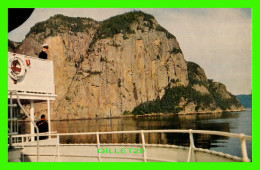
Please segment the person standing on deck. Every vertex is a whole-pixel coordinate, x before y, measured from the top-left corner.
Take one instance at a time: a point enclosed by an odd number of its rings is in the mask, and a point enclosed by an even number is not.
[[[49,45],[48,44],[44,44],[42,47],[42,50],[39,55],[39,58],[43,59],[47,59],[48,57],[46,56],[48,56],[47,52],[48,52]]]
[[[45,118],[45,115],[41,115],[41,120],[36,123],[36,124],[39,129],[39,133],[49,132],[47,131],[49,131],[48,126],[48,124]],[[40,136],[39,139],[41,140],[49,138],[46,136]]]

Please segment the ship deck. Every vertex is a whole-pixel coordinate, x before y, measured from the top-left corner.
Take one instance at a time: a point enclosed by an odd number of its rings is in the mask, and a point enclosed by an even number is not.
[[[247,156],[246,145],[246,140],[252,140],[252,137],[246,135],[223,132],[212,131],[192,130],[143,130],[139,131],[125,131],[103,132],[70,133],[56,134],[42,134],[39,136],[47,136],[52,137],[46,140],[40,140],[39,143],[31,140],[32,135],[16,135],[12,136],[13,140],[13,145],[16,149],[21,148],[20,154],[21,154],[20,160],[23,162],[94,162],[246,162],[250,161]],[[219,135],[237,138],[241,139],[241,144],[242,158],[228,154],[207,149],[200,148],[196,148],[193,141],[193,134],[196,133],[208,134],[215,135]],[[149,133],[188,133],[190,137],[190,146],[181,146],[165,144],[150,144],[145,142],[145,134]],[[106,134],[121,134],[123,133],[139,133],[142,139],[142,143],[100,143],[99,136]],[[70,136],[72,135],[76,136],[79,135],[96,135],[97,143],[60,143],[60,136]],[[10,156],[9,160],[11,163],[12,159]]]

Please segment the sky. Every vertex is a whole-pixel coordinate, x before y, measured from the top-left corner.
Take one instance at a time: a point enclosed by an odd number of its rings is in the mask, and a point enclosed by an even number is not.
[[[98,21],[104,20],[112,16],[135,10],[139,10],[153,15],[159,24],[165,28],[177,38],[183,53],[186,60],[194,62],[200,65],[205,71],[208,78],[226,85],[228,91],[236,95],[239,94],[250,94],[252,89],[252,35],[252,20],[251,9],[247,8],[163,8],[79,8],[75,9],[71,8],[64,9],[42,8],[35,9],[35,10],[27,21],[19,27],[8,34],[9,39],[21,43],[32,26],[33,26],[38,22],[46,20],[56,14],[61,14],[73,17],[88,17]]]

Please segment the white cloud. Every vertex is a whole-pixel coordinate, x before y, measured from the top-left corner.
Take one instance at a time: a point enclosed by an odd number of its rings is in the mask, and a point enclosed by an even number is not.
[[[198,63],[205,71],[208,77],[221,82],[227,86],[228,90],[235,94],[247,93],[251,93],[251,30],[252,30],[250,9],[221,9],[217,8],[207,9],[157,9],[143,8],[142,11],[152,14],[160,24],[177,37],[177,39],[180,44],[186,60],[192,61]],[[30,18],[20,27],[9,34],[9,38],[16,41],[21,41],[32,26],[37,22],[45,20],[58,13],[74,17],[88,17],[96,20],[101,21],[115,15],[134,10],[132,9],[108,9],[110,8],[103,9],[36,9]]]

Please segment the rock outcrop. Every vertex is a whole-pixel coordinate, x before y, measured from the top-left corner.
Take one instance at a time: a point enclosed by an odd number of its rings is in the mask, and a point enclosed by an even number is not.
[[[98,22],[88,18],[73,18],[60,15],[53,16],[48,20],[35,25],[15,52],[32,56],[37,56],[41,49],[42,43],[49,43],[49,59],[54,61],[54,69],[57,100],[51,104],[52,114],[52,119],[57,120],[117,116],[126,111],[131,111],[138,105],[151,101],[163,99],[167,88],[182,87],[187,87],[192,83],[192,89],[200,93],[210,95],[212,94],[211,89],[215,89],[216,93],[226,99],[234,97],[226,89],[223,84],[210,82],[210,84],[203,70],[199,66],[194,73],[194,78],[191,79],[183,54],[175,37],[159,25],[153,16],[140,12],[130,12],[125,14],[116,16],[102,22]],[[205,107],[206,109],[198,108],[196,102],[190,102],[188,98],[183,98],[178,102],[186,106],[178,112],[180,113],[205,111],[240,110],[244,109],[238,102],[230,104],[227,108],[223,109],[218,106],[213,95],[214,100],[212,104]],[[38,103],[36,108],[36,113],[41,114],[46,112],[45,104]],[[205,82],[204,85],[196,82]],[[212,84],[212,88],[208,87]]]
[[[11,52],[15,52],[17,48],[18,48],[21,43],[17,42],[14,42],[10,40],[8,40],[8,51]]]

